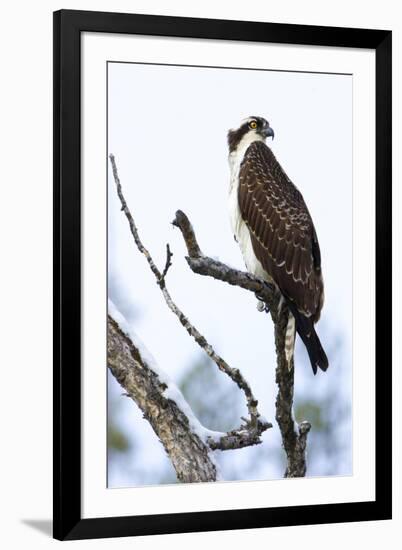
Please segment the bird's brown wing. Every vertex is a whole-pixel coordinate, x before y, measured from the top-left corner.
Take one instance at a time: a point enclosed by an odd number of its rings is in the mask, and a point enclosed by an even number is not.
[[[240,212],[250,232],[254,253],[267,273],[271,276],[283,294],[295,303],[299,311],[317,322],[323,303],[323,281],[321,271],[321,261],[319,245],[312,220],[302,196],[286,175],[270,149],[263,142],[253,142],[247,150],[240,169],[238,197]]]

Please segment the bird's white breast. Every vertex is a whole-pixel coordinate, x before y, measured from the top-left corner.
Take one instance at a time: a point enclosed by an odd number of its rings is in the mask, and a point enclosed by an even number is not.
[[[252,245],[250,233],[241,215],[238,200],[238,191],[240,167],[246,152],[251,143],[255,141],[265,141],[259,135],[247,133],[239,144],[235,151],[229,154],[230,175],[229,198],[229,213],[232,230],[241,250],[246,267],[248,271],[256,276],[264,279],[270,282],[270,278],[255,255]]]

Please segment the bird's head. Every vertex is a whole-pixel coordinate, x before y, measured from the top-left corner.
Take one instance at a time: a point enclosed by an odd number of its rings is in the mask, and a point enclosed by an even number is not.
[[[264,141],[268,137],[274,138],[274,132],[266,119],[256,116],[251,116],[244,120],[243,120],[238,128],[230,129],[228,133],[228,143],[230,152],[236,151],[240,143],[244,143],[246,141],[250,143],[254,141]]]

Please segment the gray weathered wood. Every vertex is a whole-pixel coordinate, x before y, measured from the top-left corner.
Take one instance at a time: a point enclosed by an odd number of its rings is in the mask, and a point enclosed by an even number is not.
[[[183,482],[197,482],[216,481],[217,473],[210,449],[191,428],[188,418],[174,401],[165,397],[163,393],[167,387],[149,365],[131,340],[121,329],[115,320],[108,316],[108,367],[116,379],[141,410],[164,447],[175,469],[178,479]]]

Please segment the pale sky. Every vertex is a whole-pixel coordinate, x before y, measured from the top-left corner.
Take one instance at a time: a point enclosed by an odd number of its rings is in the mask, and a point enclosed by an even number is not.
[[[145,243],[160,268],[164,266],[166,242],[170,243],[174,256],[167,280],[169,290],[178,305],[230,365],[240,368],[254,390],[264,416],[273,421],[276,390],[273,327],[269,316],[256,311],[256,298],[247,291],[192,273],[185,261],[185,247],[180,232],[171,225],[176,209],[183,209],[193,224],[203,252],[244,270],[241,254],[230,230],[227,199],[229,180],[226,137],[227,131],[249,115],[263,116],[275,130],[275,140],[268,143],[287,174],[302,193],[312,216],[320,242],[325,289],[325,303],[321,320],[316,329],[326,350],[334,343],[325,341],[335,334],[342,340],[342,375],[330,366],[326,374],[314,377],[306,354],[301,352],[296,367],[296,396],[307,387],[320,396],[333,384],[343,385],[343,397],[351,394],[352,268],[352,76],[284,72],[161,66],[112,63],[109,67],[109,135],[108,152],[115,155],[124,194]],[[110,297],[133,325],[135,330],[163,369],[175,380],[199,353],[199,349],[167,307],[143,256],[135,248],[116,196],[112,175],[109,169],[109,281],[112,291]]]

